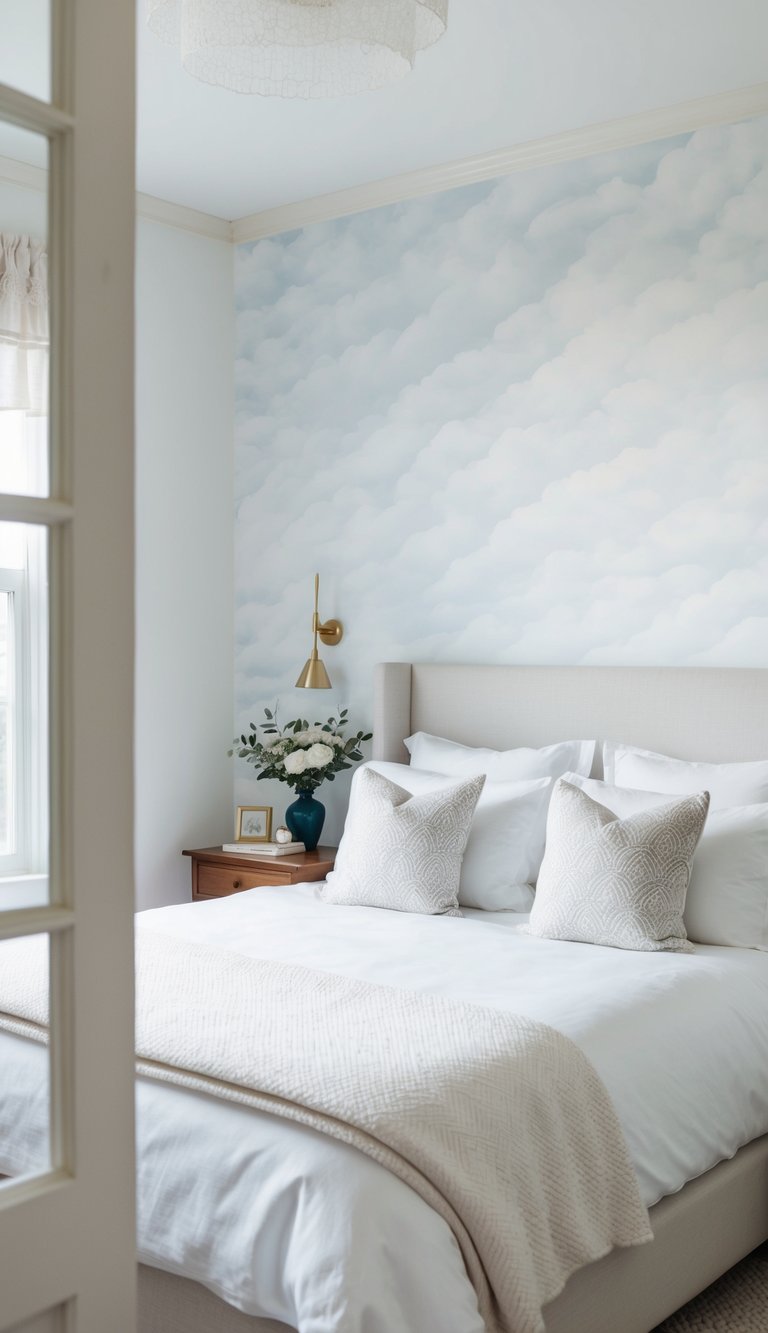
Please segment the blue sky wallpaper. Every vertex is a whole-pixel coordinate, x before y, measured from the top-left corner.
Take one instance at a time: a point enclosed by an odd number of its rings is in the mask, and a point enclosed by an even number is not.
[[[533,170],[240,246],[236,252],[237,350],[236,673],[240,721],[279,696],[290,716],[293,680],[308,653],[313,573],[321,572],[321,614],[345,621],[346,641],[323,655],[338,691],[303,699],[303,709],[350,702],[357,721],[370,719],[371,666],[384,659],[501,662],[768,665],[768,121],[762,119]]]

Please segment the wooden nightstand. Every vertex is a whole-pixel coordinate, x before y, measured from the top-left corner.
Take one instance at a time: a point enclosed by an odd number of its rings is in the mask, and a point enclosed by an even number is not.
[[[323,880],[333,867],[337,848],[320,846],[315,851],[277,857],[259,857],[256,848],[253,854],[227,853],[216,847],[183,851],[183,855],[192,857],[192,900],[199,901],[224,896],[263,885],[286,885],[312,881]]]

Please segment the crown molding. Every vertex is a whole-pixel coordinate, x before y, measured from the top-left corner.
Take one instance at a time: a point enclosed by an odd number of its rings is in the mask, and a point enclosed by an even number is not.
[[[232,238],[235,244],[253,241],[294,229],[523,170],[662,139],[714,125],[735,122],[768,112],[768,82],[592,125],[485,154],[416,171],[249,215],[232,223]]]
[[[233,230],[232,223],[222,218],[164,200],[154,196],[137,192],[136,199],[137,216],[165,225],[229,243],[233,242]]]
[[[137,216],[168,226],[229,243],[233,240],[231,223],[224,219],[142,193],[136,192],[136,208]],[[9,184],[43,193],[47,190],[48,174],[46,169],[0,155],[0,184]]]
[[[48,170],[11,158],[0,156],[0,184],[11,184],[43,193],[47,190]]]
[[[573,130],[493,152],[400,175],[249,215],[234,222],[143,193],[136,193],[136,214],[153,222],[238,245],[310,225],[532,168],[650,142],[714,125],[731,123],[768,113],[768,82]],[[0,155],[0,181],[44,192],[47,187],[47,171]]]

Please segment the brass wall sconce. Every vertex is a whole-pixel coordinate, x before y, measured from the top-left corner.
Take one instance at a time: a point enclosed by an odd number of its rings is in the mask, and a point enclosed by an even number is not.
[[[318,655],[318,635],[327,646],[337,645],[343,637],[343,626],[338,620],[332,619],[324,623],[320,622],[318,610],[319,586],[319,575],[316,573],[314,585],[315,598],[312,624],[313,644],[311,653],[296,683],[296,688],[317,689],[331,689],[331,682],[325,667]]]

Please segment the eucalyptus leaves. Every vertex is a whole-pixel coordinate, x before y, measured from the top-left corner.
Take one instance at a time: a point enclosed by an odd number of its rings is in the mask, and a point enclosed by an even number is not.
[[[346,707],[323,723],[317,722],[310,725],[306,720],[296,719],[279,728],[276,711],[264,708],[266,722],[260,725],[250,722],[250,732],[234,739],[230,754],[244,759],[259,770],[256,778],[279,780],[299,791],[312,792],[325,780],[332,781],[337,773],[351,768],[355,762],[362,760],[361,744],[371,739],[372,733],[359,732],[346,739],[343,732],[349,724]]]

